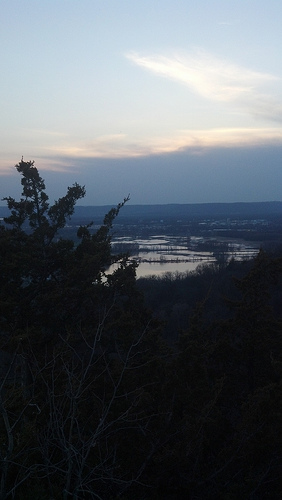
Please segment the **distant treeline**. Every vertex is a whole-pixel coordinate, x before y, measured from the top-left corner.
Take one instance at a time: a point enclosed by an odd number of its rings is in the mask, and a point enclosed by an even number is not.
[[[282,215],[282,202],[252,202],[248,203],[210,203],[188,204],[167,204],[145,205],[135,205],[127,204],[123,209],[119,216],[119,221],[128,218],[150,218],[175,217],[179,218],[186,217],[197,217],[224,216],[229,217],[233,216],[244,217],[260,217],[277,214]],[[75,209],[74,217],[103,217],[111,207],[109,206],[77,206]]]
[[[278,201],[272,202],[248,202],[226,203],[209,203],[187,204],[164,204],[142,205],[136,205],[126,204],[119,216],[119,220],[130,217],[133,218],[139,217],[144,218],[179,217],[214,217],[219,216],[232,217],[236,216],[241,217],[262,217],[272,215],[282,215],[282,202]],[[85,218],[103,219],[104,215],[113,207],[114,205],[90,206],[79,206],[75,207],[73,218]],[[0,217],[7,216],[10,210],[5,206],[0,206]]]

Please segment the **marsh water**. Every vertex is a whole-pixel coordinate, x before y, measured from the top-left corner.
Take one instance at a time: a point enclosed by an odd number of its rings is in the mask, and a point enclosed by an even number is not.
[[[218,262],[223,259],[227,261],[232,258],[239,260],[251,258],[258,252],[259,244],[236,240],[210,240],[208,243],[201,238],[197,237],[179,237],[164,235],[156,235],[146,239],[135,239],[133,240],[129,237],[122,237],[113,239],[113,247],[118,250],[127,251],[131,257],[138,262],[137,277],[142,277],[152,275],[162,275],[166,273],[184,273],[190,271],[194,271],[198,265]],[[206,251],[205,247],[213,248]]]

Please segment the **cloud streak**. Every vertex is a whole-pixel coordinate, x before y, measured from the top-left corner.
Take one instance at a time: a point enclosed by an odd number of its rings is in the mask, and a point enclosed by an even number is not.
[[[87,141],[80,141],[65,135],[63,140],[59,144],[37,147],[30,158],[28,153],[23,155],[29,159],[34,159],[40,165],[40,170],[66,173],[77,170],[75,166],[78,159],[103,159],[116,160],[152,157],[184,152],[194,155],[203,155],[216,148],[251,148],[255,146],[263,146],[282,145],[282,129],[278,128],[214,128],[216,129],[186,130],[177,130],[165,136],[136,137],[124,134],[112,134],[99,136]],[[0,169],[0,175],[11,175],[16,158],[10,161],[2,158]]]
[[[133,51],[125,56],[135,64],[154,73],[166,78],[174,80],[185,85],[193,92],[209,100],[232,104],[251,114],[257,118],[277,121],[282,123],[282,107],[281,100],[275,100],[269,93],[265,93],[262,88],[280,80],[276,76],[251,70],[218,58],[204,51],[199,50],[192,53],[184,55],[175,54],[171,56],[155,55],[143,56]]]
[[[119,134],[99,137],[91,141],[74,144],[66,144],[60,147],[49,148],[47,155],[54,156],[52,155],[73,158],[105,158],[114,159],[143,157],[153,155],[159,155],[188,150],[193,153],[198,154],[208,149],[219,147],[245,147],[257,145],[261,145],[282,144],[282,130],[277,128],[267,129],[258,128],[254,129],[244,128],[201,130],[180,130],[168,137],[149,137],[135,140],[123,134]]]

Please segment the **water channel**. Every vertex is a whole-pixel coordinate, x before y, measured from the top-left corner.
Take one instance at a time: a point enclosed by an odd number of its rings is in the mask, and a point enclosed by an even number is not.
[[[214,240],[215,247],[213,251],[205,251],[200,248],[205,246],[202,238],[192,237],[188,238],[163,235],[157,235],[146,239],[139,239],[133,240],[128,237],[121,237],[113,240],[113,248],[119,249],[123,251],[129,250],[131,258],[135,259],[138,263],[137,274],[137,278],[153,275],[160,276],[167,273],[183,273],[195,270],[199,264],[211,264],[217,261],[221,256],[225,259],[235,258],[237,260],[247,259],[252,257],[258,252],[259,244],[251,243],[244,241],[232,240],[226,241]],[[211,240],[208,244],[212,244]]]

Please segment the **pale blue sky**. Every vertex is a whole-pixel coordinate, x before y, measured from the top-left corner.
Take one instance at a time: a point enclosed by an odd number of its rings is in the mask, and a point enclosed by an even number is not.
[[[195,3],[183,0],[0,0],[0,66],[1,70],[0,119],[0,196],[18,195],[19,183],[13,167],[21,158],[33,159],[46,182],[50,196],[56,198],[64,194],[66,186],[76,181],[86,185],[87,195],[84,204],[115,204],[130,192],[132,203],[178,203],[282,200],[282,38],[281,34],[282,2],[278,0],[199,0]]]

